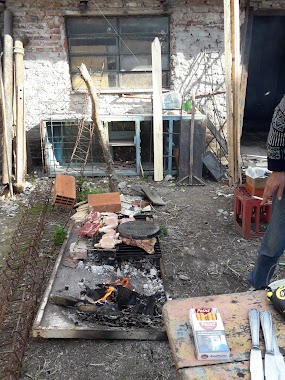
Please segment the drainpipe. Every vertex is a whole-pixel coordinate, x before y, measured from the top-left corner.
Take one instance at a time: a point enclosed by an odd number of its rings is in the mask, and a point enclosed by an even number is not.
[[[15,59],[15,79],[16,101],[16,156],[16,186],[24,186],[25,182],[27,167],[26,139],[25,122],[25,115],[24,92],[24,48],[29,42],[29,38],[25,35],[18,37],[15,41],[14,51]]]

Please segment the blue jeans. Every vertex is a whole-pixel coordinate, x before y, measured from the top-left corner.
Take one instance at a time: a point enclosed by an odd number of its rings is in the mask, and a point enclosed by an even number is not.
[[[285,191],[284,189],[282,200],[278,200],[275,193],[272,204],[272,212],[271,219],[261,243],[253,270],[249,273],[248,280],[253,287],[257,289],[267,286],[270,282],[279,259],[284,252],[285,248]]]

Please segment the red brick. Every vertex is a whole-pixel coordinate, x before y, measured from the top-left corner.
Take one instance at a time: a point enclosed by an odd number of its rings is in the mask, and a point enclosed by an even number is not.
[[[54,204],[58,204],[67,207],[71,207],[74,205],[76,197],[76,192],[75,177],[66,175],[58,174],[55,179],[54,190],[54,197],[53,202]]]
[[[92,207],[95,211],[104,212],[118,212],[121,210],[121,206],[120,195],[117,191],[112,193],[94,194],[89,194],[88,197],[88,205]]]

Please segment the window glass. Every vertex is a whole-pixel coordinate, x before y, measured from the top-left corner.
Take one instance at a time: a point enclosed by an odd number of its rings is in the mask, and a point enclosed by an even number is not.
[[[99,73],[97,74],[91,74],[91,77],[96,88],[99,90],[103,88],[110,88],[119,87],[118,79],[118,75],[113,73]],[[80,75],[81,74],[74,74],[72,77],[72,87],[75,89],[86,89],[86,86],[84,81]]]
[[[102,38],[79,39],[71,38],[69,41],[69,49],[70,53],[75,54],[85,53],[92,54],[92,53],[96,54],[100,54],[104,53],[109,54],[113,54],[118,52],[117,39],[115,38],[106,38],[102,37]]]
[[[111,18],[105,19],[107,18],[83,17],[78,18],[76,17],[71,17],[66,20],[67,30],[69,35],[91,35],[106,34],[110,35],[113,34],[117,34],[117,21],[115,18]]]
[[[124,55],[126,56],[121,56],[120,60],[121,66],[121,71],[151,71],[152,69],[152,59],[151,55],[146,56],[138,55],[134,56],[130,55]],[[167,70],[169,65],[169,60],[167,55],[162,55],[161,60],[162,58],[162,70]]]
[[[154,39],[154,36],[144,36],[140,37],[136,35],[134,36],[122,36],[122,40],[120,40],[120,52],[123,53],[129,53],[131,52],[135,54],[140,54],[147,53],[149,54],[151,50],[151,45]],[[168,53],[169,49],[168,39],[167,37],[164,39],[160,39],[161,45],[161,49],[162,53]]]
[[[163,86],[168,87],[169,83],[169,36],[168,17],[135,17],[68,17],[67,16],[66,21],[70,67],[72,78],[72,85],[74,89],[81,89],[85,88],[84,81],[80,77],[78,68],[83,62],[91,74],[93,80],[97,87],[104,88],[152,88],[151,72],[152,68],[151,45],[154,39],[158,37],[161,43],[163,79]]]
[[[71,57],[71,68],[72,72],[77,72],[78,70],[78,66],[79,66],[83,63],[84,63],[87,69],[93,71],[98,71],[103,72],[107,70],[117,70],[118,67],[117,62],[117,57],[115,56],[82,56],[78,57]]]
[[[155,19],[152,17],[129,17],[127,18],[120,18],[120,33],[131,34],[152,34],[157,36],[164,35],[168,34],[168,17],[156,17]]]

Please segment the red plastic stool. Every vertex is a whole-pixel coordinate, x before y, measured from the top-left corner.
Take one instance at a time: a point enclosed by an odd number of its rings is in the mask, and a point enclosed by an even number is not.
[[[261,200],[257,199],[252,196],[246,191],[245,187],[237,187],[234,192],[234,222],[236,227],[244,239],[248,239],[263,236],[265,232],[267,225],[270,221],[271,215],[272,204],[270,203],[260,206]]]

